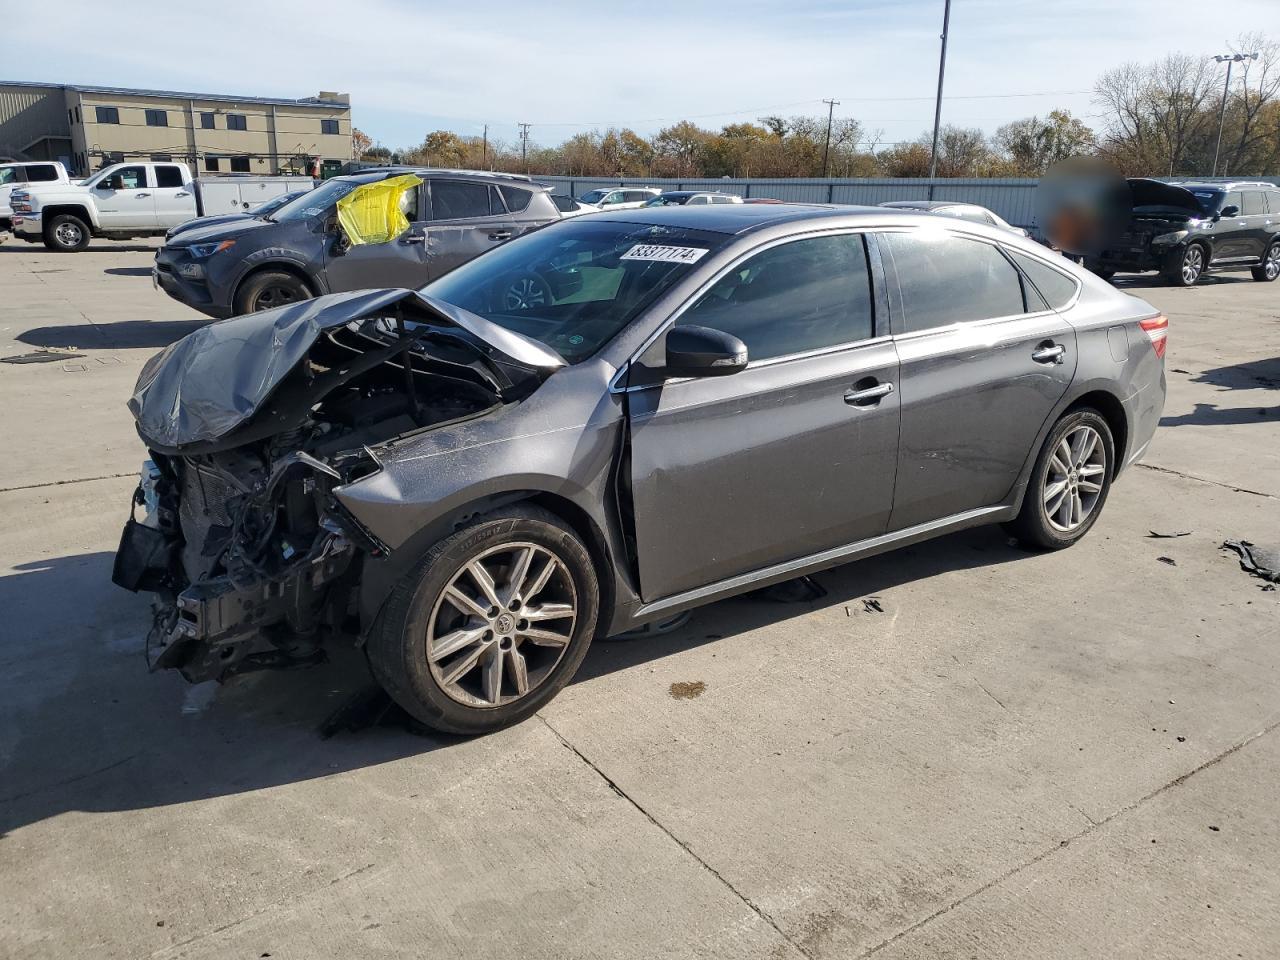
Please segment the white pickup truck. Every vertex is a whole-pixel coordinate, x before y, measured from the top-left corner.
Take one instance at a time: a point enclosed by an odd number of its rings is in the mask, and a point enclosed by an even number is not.
[[[43,183],[70,183],[70,178],[63,164],[57,161],[25,161],[19,162],[0,163],[0,231],[11,230],[12,211],[10,205],[10,195],[16,189],[25,188],[28,184]]]
[[[311,188],[312,178],[283,176],[251,177],[232,176],[194,180],[186,164],[175,162],[126,162],[110,166],[77,183],[30,184],[11,193],[12,227],[15,236],[29,242],[43,241],[50,250],[69,252],[84,250],[92,236],[122,239],[164,234],[168,229],[195,217],[243,211],[285,192]]]

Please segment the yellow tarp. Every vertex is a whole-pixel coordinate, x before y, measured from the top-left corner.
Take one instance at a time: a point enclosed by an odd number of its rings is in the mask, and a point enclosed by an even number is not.
[[[337,216],[352,245],[388,243],[409,229],[409,222],[402,208],[402,197],[406,191],[422,183],[421,179],[411,173],[360,186],[337,201]]]

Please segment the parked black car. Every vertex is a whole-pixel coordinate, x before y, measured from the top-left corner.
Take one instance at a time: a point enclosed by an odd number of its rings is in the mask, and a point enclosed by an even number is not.
[[[373,287],[420,287],[506,240],[561,217],[545,186],[521,176],[479,172],[429,169],[385,168],[331,179],[266,217],[187,230],[156,252],[154,281],[174,298],[210,316],[221,318],[272,308],[326,294]],[[424,183],[405,191],[400,204],[410,225],[406,233],[387,243],[351,245],[338,225],[336,201],[363,185],[407,173],[416,174]]]
[[[1143,178],[1128,179],[1132,200],[1132,214],[1127,225],[1098,255],[1087,257],[1084,265],[1106,280],[1117,272],[1159,271],[1170,284],[1192,287],[1207,270],[1249,269],[1256,281],[1270,282],[1280,276],[1280,188],[1265,182],[1165,182]]]

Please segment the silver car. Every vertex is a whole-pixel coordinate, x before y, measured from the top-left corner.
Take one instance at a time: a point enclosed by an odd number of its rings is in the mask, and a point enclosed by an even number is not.
[[[955,217],[973,222],[994,226],[1022,236],[1028,236],[1028,231],[1021,227],[1012,225],[989,209],[976,204],[955,201],[935,200],[911,200],[886,202],[880,205],[886,208],[915,211]]]
[[[126,527],[114,573],[121,586],[157,593],[149,659],[197,681],[260,667],[309,663],[342,637],[364,645],[375,677],[417,719],[443,730],[479,734],[527,718],[570,680],[592,642],[736,594],[978,524],[1003,523],[1030,549],[1068,548],[1099,522],[1112,482],[1147,449],[1164,407],[1167,321],[1158,311],[1029,240],[986,225],[881,209],[729,204],[600,213],[555,223],[497,247],[417,291],[390,289],[337,294],[204,327],[147,362],[130,405],[151,458],[134,502],[148,514]],[[548,293],[537,301],[511,301],[509,290],[523,280]]]
[[[618,210],[639,208],[661,193],[659,189],[644,187],[619,187],[592,190],[577,198],[579,202],[604,210]]]

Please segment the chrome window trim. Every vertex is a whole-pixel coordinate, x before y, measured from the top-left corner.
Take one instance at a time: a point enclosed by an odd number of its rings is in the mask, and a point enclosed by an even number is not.
[[[666,384],[682,383],[696,378],[674,378],[657,383],[626,387],[620,386],[618,382],[638,358],[714,285],[751,257],[780,245],[821,236],[864,235],[874,228],[863,226],[852,227],[844,226],[807,231],[768,241],[746,251],[726,265],[691,293],[631,355],[619,368],[609,382],[609,393],[621,393],[649,389]],[[892,339],[887,335],[863,340],[847,341],[841,344],[755,361],[748,360],[747,369],[836,352],[852,347]],[[873,312],[875,310],[874,291],[872,297]],[[869,262],[868,271],[870,276],[871,267]]]

